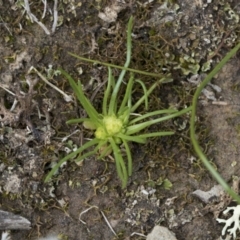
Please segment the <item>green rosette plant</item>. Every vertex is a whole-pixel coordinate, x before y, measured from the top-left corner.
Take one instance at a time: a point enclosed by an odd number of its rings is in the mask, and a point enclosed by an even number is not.
[[[126,188],[128,177],[132,175],[132,157],[129,142],[134,142],[144,144],[148,138],[165,136],[175,134],[172,131],[162,132],[140,133],[145,129],[152,125],[181,115],[191,110],[191,106],[180,111],[173,109],[168,109],[158,110],[140,115],[135,112],[143,102],[148,109],[148,98],[151,93],[160,83],[168,81],[169,77],[163,77],[159,80],[155,81],[148,90],[142,81],[134,78],[133,72],[136,72],[156,77],[159,77],[159,74],[147,73],[142,71],[131,69],[129,67],[131,56],[131,35],[133,18],[131,17],[128,23],[127,36],[127,57],[124,67],[117,66],[110,64],[84,58],[71,53],[70,54],[78,59],[95,63],[99,63],[108,66],[108,79],[106,88],[104,92],[101,114],[98,112],[90,101],[85,95],[80,80],[77,84],[70,75],[62,69],[61,72],[68,80],[77,98],[82,106],[85,110],[88,116],[87,118],[72,119],[66,122],[72,124],[82,123],[85,128],[93,131],[94,138],[90,140],[73,152],[66,156],[57,163],[47,175],[45,182],[49,181],[61,165],[66,161],[77,157],[76,161],[79,162],[92,155],[99,154],[98,158],[101,159],[112,153],[114,157],[118,175],[122,182],[122,187]],[[134,84],[140,84],[143,90],[143,96],[133,104],[132,99],[133,88]],[[111,67],[121,68],[122,70],[117,80],[113,77]],[[122,83],[127,70],[130,71],[130,77],[126,85]],[[124,96],[119,97],[120,88],[125,86]],[[125,148],[126,160],[124,158],[122,152]]]

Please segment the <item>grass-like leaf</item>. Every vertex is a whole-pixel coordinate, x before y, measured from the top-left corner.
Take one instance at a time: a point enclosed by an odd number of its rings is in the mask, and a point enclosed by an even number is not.
[[[81,84],[79,84],[77,85],[70,75],[66,72],[64,70],[60,69],[61,73],[67,78],[77,97],[79,101],[82,105],[90,118],[91,119],[96,123],[100,122],[99,121],[98,117],[98,113],[91,103],[85,96],[83,91],[82,88]]]
[[[148,113],[145,114],[135,118],[129,122],[129,125],[131,125],[137,122],[145,119],[150,117],[162,114],[166,114],[177,113],[178,111],[179,110],[171,109],[165,109],[163,110],[159,110]]]
[[[154,124],[171,119],[172,118],[177,117],[185,113],[189,112],[192,108],[191,106],[189,107],[177,112],[170,115],[166,115],[166,116],[151,120],[141,123],[134,125],[128,127],[126,133],[127,135],[131,135],[141,131],[142,130]]]
[[[124,146],[124,147],[126,151],[128,163],[127,165],[128,167],[128,176],[131,176],[132,174],[132,157],[130,149],[128,143],[125,139],[122,139]]]
[[[119,176],[122,181],[122,188],[125,188],[127,184],[128,175],[127,173],[126,166],[123,159],[121,152],[119,148],[115,142],[111,137],[109,140],[109,141],[112,147],[113,151],[113,152],[115,159],[116,164],[117,172]]]
[[[132,89],[134,81],[134,77],[132,73],[131,76],[128,82],[124,97],[121,103],[120,107],[118,111],[118,115],[122,115],[125,110],[126,105],[127,107],[129,97],[130,97],[132,93]]]
[[[141,80],[137,79],[136,82],[138,82],[142,87],[143,91],[143,95],[145,103],[145,109],[148,110],[148,96],[149,94],[148,93],[145,85]]]
[[[192,102],[192,110],[190,124],[190,135],[192,143],[197,154],[202,161],[203,163],[212,175],[216,180],[225,190],[228,194],[240,204],[240,198],[238,194],[233,191],[221,176],[214,168],[210,163],[206,156],[201,149],[201,148],[197,140],[195,132],[195,122],[197,103],[198,98],[202,90],[219,71],[240,48],[240,43],[238,43],[232,50],[227,53],[227,54],[215,67],[207,76],[200,85],[197,89],[194,95]]]
[[[47,177],[46,177],[44,182],[48,182],[51,178],[56,172],[61,165],[68,160],[72,158],[73,158],[86,149],[90,147],[99,143],[99,140],[95,138],[96,139],[91,140],[87,142],[82,146],[75,151],[69,154],[65,157],[60,160],[52,169],[48,174]]]
[[[112,71],[110,67],[108,67],[108,80],[107,87],[104,93],[103,102],[103,107],[102,109],[103,115],[107,115],[108,114],[107,105],[110,95],[111,91],[111,89],[114,85],[115,87],[114,79],[112,75]]]

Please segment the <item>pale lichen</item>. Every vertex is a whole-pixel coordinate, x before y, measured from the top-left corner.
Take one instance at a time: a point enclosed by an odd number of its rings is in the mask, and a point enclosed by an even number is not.
[[[240,225],[239,221],[240,213],[240,205],[238,205],[234,207],[228,207],[223,213],[224,215],[228,213],[229,211],[233,210],[233,216],[228,219],[227,220],[218,218],[216,220],[220,223],[225,223],[225,225],[223,229],[222,230],[222,235],[225,235],[226,233],[226,231],[232,235],[233,235],[234,240],[236,237],[236,231],[239,230],[240,230]],[[226,229],[232,225],[233,224],[234,224],[232,228],[227,229],[229,230]]]

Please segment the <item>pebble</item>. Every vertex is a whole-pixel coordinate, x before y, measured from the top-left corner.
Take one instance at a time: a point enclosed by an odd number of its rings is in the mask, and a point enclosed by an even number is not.
[[[147,235],[147,239],[145,240],[177,240],[174,233],[169,230],[168,229],[168,228],[160,226],[155,226],[150,234]]]

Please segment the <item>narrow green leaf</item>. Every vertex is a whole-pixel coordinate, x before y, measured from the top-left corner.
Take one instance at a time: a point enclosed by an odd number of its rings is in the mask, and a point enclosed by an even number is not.
[[[44,181],[45,183],[48,182],[58,169],[63,163],[70,159],[75,157],[78,154],[88,148],[98,143],[99,141],[98,139],[94,139],[92,140],[87,142],[82,146],[75,151],[69,154],[60,160],[52,169],[47,175]]]
[[[173,132],[156,132],[152,133],[144,134],[137,135],[137,137],[144,138],[156,137],[163,136],[173,135],[175,133]]]
[[[116,105],[117,96],[122,82],[124,77],[126,73],[126,71],[127,70],[123,69],[120,74],[115,87],[114,87],[110,101],[109,110],[109,115],[114,114],[114,108]],[[131,57],[131,46],[132,48],[131,39],[132,27],[133,17],[131,16],[128,23],[127,32],[127,54],[126,61],[124,65],[125,68],[129,68],[128,67],[130,63]]]
[[[130,126],[127,128],[126,135],[131,135],[136,133],[152,125],[163,121],[168,120],[172,118],[177,117],[181,115],[190,111],[191,111],[192,107],[190,105],[190,107],[183,109],[182,110],[172,114],[159,118],[151,120],[141,123]]]
[[[102,108],[103,114],[103,115],[107,115],[108,111],[107,113],[107,103],[109,98],[112,85],[114,80],[112,75],[112,71],[110,67],[108,67],[108,82],[107,87],[104,93],[103,104]]]
[[[133,83],[134,81],[134,77],[132,73],[130,77],[130,78],[127,84],[127,86],[124,97],[121,103],[121,105],[118,111],[118,115],[121,115],[123,111],[123,110],[127,105],[129,98],[131,98],[132,90]]]
[[[132,136],[126,135],[122,133],[118,133],[117,136],[118,137],[125,140],[139,143],[145,143],[146,141],[146,139],[144,138],[142,138],[138,136]]]
[[[122,181],[122,188],[125,188],[127,184],[128,176],[125,164],[119,148],[116,144],[112,138],[110,138],[109,141],[112,147],[115,159],[116,164],[117,172],[119,176]]]
[[[165,114],[175,113],[179,111],[178,110],[172,109],[165,109],[163,110],[159,110],[148,113],[140,116],[136,118],[135,118],[129,122],[129,125],[133,125],[132,124],[142,120],[146,118],[148,118],[156,115]]]
[[[98,155],[98,159],[102,159],[102,158],[106,157],[106,155],[109,151],[113,150],[112,149],[111,145],[108,145],[101,153],[99,157]]]
[[[79,162],[84,160],[84,159],[93,155],[96,154],[98,149],[97,150],[97,146],[95,149],[91,151],[84,154],[75,160],[75,162]]]
[[[122,109],[122,112],[119,112],[117,117],[121,119],[122,120],[124,125],[128,125],[128,123],[130,115],[130,109],[127,105],[126,107]]]
[[[96,110],[91,103],[85,96],[83,91],[82,88],[81,84],[79,84],[77,85],[70,75],[66,72],[64,70],[60,69],[61,73],[67,78],[77,97],[79,101],[82,105],[84,109],[87,113],[88,115],[94,123],[98,124],[99,120],[98,119],[98,114]]]
[[[106,141],[100,141],[96,147],[95,146],[94,150],[91,151],[84,154],[75,160],[77,162],[81,161],[90,156],[96,154],[99,149],[105,144],[108,142]]]
[[[126,152],[128,161],[128,176],[131,176],[132,174],[132,157],[130,149],[128,144],[126,140],[124,139],[122,139]]]
[[[143,95],[145,96],[143,96],[133,105],[131,109],[131,113],[134,113],[137,108],[143,103],[146,98],[147,97],[151,94],[154,89],[161,83],[161,80],[157,81],[147,90],[147,92]]]

